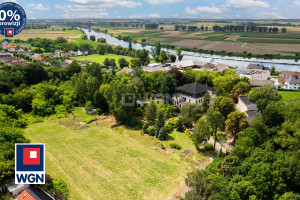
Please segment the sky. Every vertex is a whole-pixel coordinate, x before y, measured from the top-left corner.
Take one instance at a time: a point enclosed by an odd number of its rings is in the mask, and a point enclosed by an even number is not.
[[[300,0],[0,0],[0,2],[11,1],[18,3],[24,8],[29,19],[58,19],[101,18],[186,18],[209,19],[300,19]]]

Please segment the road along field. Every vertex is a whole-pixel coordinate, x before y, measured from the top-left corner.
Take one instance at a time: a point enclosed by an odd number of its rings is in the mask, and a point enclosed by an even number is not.
[[[113,117],[101,117],[96,121],[88,125],[82,123],[83,119],[89,117],[85,113],[83,108],[76,108],[75,115],[59,119],[51,117],[43,122],[34,123],[25,129],[25,135],[30,139],[32,143],[46,143],[46,172],[65,181],[70,191],[70,199],[153,199],[157,200],[171,197],[178,185],[183,182],[191,165],[189,160],[197,158],[197,162],[208,158],[194,153],[184,158],[178,155],[187,148],[191,149],[195,152],[194,146],[189,138],[183,133],[173,133],[174,142],[178,143],[183,147],[182,151],[174,150],[169,147],[163,150],[157,142],[157,139],[146,135],[141,135],[140,131],[136,131],[117,125]]]

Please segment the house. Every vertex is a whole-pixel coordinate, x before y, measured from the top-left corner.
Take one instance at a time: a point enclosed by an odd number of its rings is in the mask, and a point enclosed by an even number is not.
[[[172,68],[177,68],[181,70],[185,70],[189,67],[190,67],[194,68],[198,66],[194,63],[195,62],[191,60],[187,60],[185,61],[181,61],[173,63],[168,63],[168,65]]]
[[[248,123],[251,123],[252,121],[255,117],[258,112],[258,110],[257,105],[250,101],[247,95],[241,95],[240,97],[239,95],[238,104],[236,106],[237,109],[241,112],[245,113],[247,117]]]
[[[27,184],[13,184],[8,186],[7,185],[7,189],[9,193],[13,196],[16,196],[17,195],[25,189],[29,187],[29,185]]]
[[[272,80],[250,80],[250,86],[253,88],[257,87],[261,87],[265,85],[273,85],[274,87],[274,84]]]
[[[17,196],[16,200],[53,200],[55,199],[41,189],[39,188],[38,188],[29,187],[24,190]]]
[[[300,72],[292,71],[282,71],[280,77],[288,78],[293,77],[300,78]]]
[[[56,53],[52,53],[48,56],[54,58],[59,58],[59,54],[58,56]]]
[[[62,52],[62,50],[55,50],[55,54],[58,54],[56,55],[61,56]]]
[[[291,77],[284,79],[283,85],[282,83],[281,86],[283,89],[296,90],[300,90],[300,78],[294,77]]]
[[[0,53],[0,58],[8,57],[12,57],[12,54],[11,53],[1,52]]]
[[[193,82],[195,83],[187,84],[185,85],[177,88],[177,94],[173,96],[174,106],[181,108],[185,105],[184,104],[189,102],[192,103],[201,104],[203,100],[204,95],[208,92],[210,95],[212,101],[215,97],[216,96],[212,93],[214,89],[206,85],[201,84],[197,82]]]
[[[44,58],[40,56],[39,56],[34,59],[41,62],[42,62]]]
[[[270,71],[270,68],[266,67],[263,66],[265,65],[255,64],[249,64],[247,68],[248,69],[261,70],[265,70]]]
[[[218,71],[222,71],[226,69],[229,69],[229,66],[224,64],[218,64],[217,63],[216,68]]]
[[[78,55],[79,56],[88,55],[89,54],[89,50],[87,49],[82,49],[78,50],[77,56]]]
[[[155,67],[143,66],[142,69],[147,72],[162,71],[167,71],[170,69],[163,67]]]
[[[119,72],[128,72],[129,73],[133,71],[132,68],[126,67],[125,67]]]
[[[270,78],[271,74],[272,73],[268,70],[264,70],[250,69],[236,69],[236,71],[239,77],[241,78],[246,77],[250,79],[251,80],[268,80]]]
[[[75,52],[71,51],[70,51],[66,53],[62,53],[62,56],[65,57],[70,57],[75,55]]]

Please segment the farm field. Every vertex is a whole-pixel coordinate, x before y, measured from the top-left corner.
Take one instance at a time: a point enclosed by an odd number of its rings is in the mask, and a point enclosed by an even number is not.
[[[14,37],[16,39],[24,39],[40,37],[41,38],[55,39],[58,37],[64,37],[69,39],[80,38],[81,32],[77,30],[68,30],[64,31],[60,30],[42,29],[24,29],[22,32]],[[0,39],[5,37],[1,35]]]
[[[96,121],[88,125],[82,125],[83,119],[88,117],[82,108],[76,108],[75,115],[59,119],[51,117],[43,122],[34,123],[25,129],[25,135],[30,139],[32,143],[46,143],[46,172],[56,177],[59,177],[66,182],[70,191],[70,199],[166,199],[173,195],[174,189],[185,179],[187,172],[191,170],[188,166],[188,158],[179,157],[179,153],[188,148],[195,151],[194,146],[188,137],[183,133],[174,133],[174,141],[184,147],[181,151],[174,150],[168,147],[163,151],[157,143],[157,139],[151,137],[147,135],[141,135],[140,131],[131,130],[123,126],[119,126],[112,117],[101,117]],[[187,157],[194,158],[196,157],[198,162],[207,158],[206,157],[193,153]]]
[[[118,60],[121,58],[125,58],[129,63],[133,58],[129,57],[116,55],[112,54],[104,55],[94,54],[96,55],[81,56],[75,57],[71,57],[72,60],[81,61],[89,61],[98,63],[102,65],[103,65],[104,62],[106,58],[112,59],[116,59],[115,60],[116,63],[118,68],[119,66]]]
[[[289,32],[282,34],[284,33],[273,34],[268,33],[232,32],[228,32],[198,31],[194,32],[190,31],[174,31],[174,27],[165,25],[164,30],[147,30],[140,28],[112,28],[108,29],[109,33],[115,36],[121,35],[128,36],[140,42],[142,39],[146,39],[147,43],[153,44],[159,41],[164,44],[194,49],[195,48],[207,50],[222,51],[240,53],[246,52],[254,54],[279,54],[288,56],[295,55],[295,53],[299,52],[300,46],[300,28],[296,27],[287,27]],[[276,44],[276,48],[271,48],[269,47]],[[212,24],[210,24],[209,29],[212,29]]]
[[[292,100],[298,99],[299,101],[300,99],[300,92],[298,91],[279,91],[279,93],[282,97],[283,99],[283,101],[288,102]]]

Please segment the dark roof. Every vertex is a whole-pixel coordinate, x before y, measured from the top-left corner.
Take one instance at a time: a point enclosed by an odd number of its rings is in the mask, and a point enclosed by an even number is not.
[[[185,85],[177,88],[178,92],[187,93],[185,94],[194,95],[203,95],[208,91],[213,91],[213,88],[210,87],[206,85],[201,84],[197,82],[193,82],[195,83],[187,84]]]
[[[293,77],[291,77],[285,80],[287,81],[284,81],[290,84],[300,84],[300,79]]]
[[[266,67],[263,66],[265,65],[255,64],[249,64],[247,68],[247,69],[251,69],[266,70],[270,70],[270,68]]]
[[[249,99],[247,95],[242,95],[238,97],[242,100],[240,101],[243,101],[246,105],[250,105],[253,104]]]
[[[86,51],[90,51],[87,49],[79,49],[80,52]]]
[[[57,54],[53,53],[51,53],[50,56],[53,57],[57,56]]]
[[[45,193],[45,192],[38,188],[34,188],[30,187],[25,189],[35,200],[54,200],[50,197],[48,197],[50,196]]]
[[[268,80],[250,80],[250,86],[253,87],[259,87],[270,84],[270,85],[274,85],[273,82],[274,81]]]

